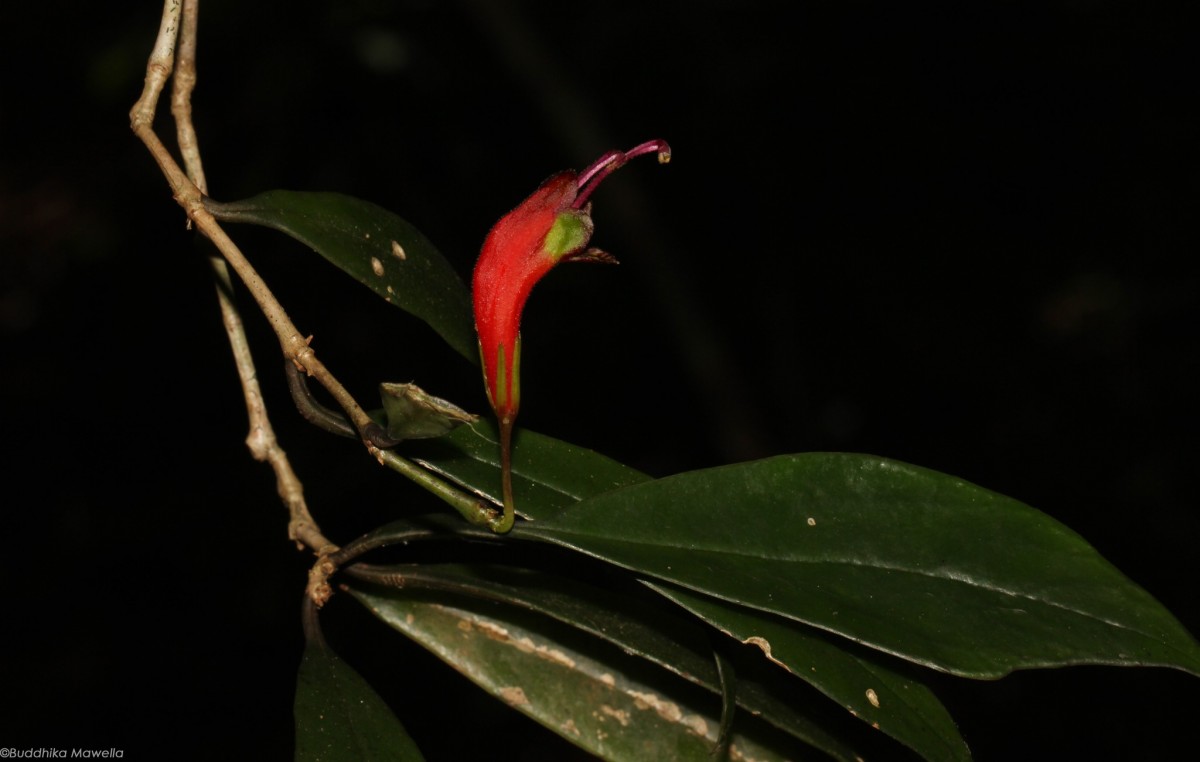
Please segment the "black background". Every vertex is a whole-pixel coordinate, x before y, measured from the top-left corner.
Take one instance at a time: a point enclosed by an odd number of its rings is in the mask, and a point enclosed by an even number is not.
[[[487,228],[549,174],[656,136],[672,142],[671,166],[637,160],[595,195],[596,244],[621,258],[620,268],[564,267],[540,284],[525,314],[522,424],[593,448],[656,475],[790,451],[867,451],[951,473],[1036,506],[1070,526],[1199,632],[1195,582],[1199,287],[1193,20],[1153,4],[1114,1],[889,3],[621,2],[212,2],[202,5],[196,118],[213,197],[230,201],[273,187],[349,192],[399,212],[429,235],[466,278]],[[1,747],[121,747],[129,758],[286,758],[291,752],[291,694],[302,643],[298,611],[308,558],[291,547],[270,471],[247,456],[245,417],[202,254],[150,157],[127,129],[161,11],[149,3],[32,6],[0,30],[0,395],[5,453]],[[1158,759],[1193,741],[1196,681],[1176,671],[1079,668],[1019,674],[993,684],[934,678],[979,760],[1044,757]],[[420,326],[277,234],[232,229],[329,366],[364,398],[378,380],[410,381],[480,412],[487,407],[476,372]],[[559,759],[564,751],[350,604],[335,599],[326,618],[334,644],[390,698],[431,758]],[[246,313],[270,406],[321,526],[339,542],[428,502],[351,446],[302,425],[285,396],[272,338],[257,315]],[[465,710],[485,713],[478,730],[440,732]],[[159,134],[174,129],[160,108]]]

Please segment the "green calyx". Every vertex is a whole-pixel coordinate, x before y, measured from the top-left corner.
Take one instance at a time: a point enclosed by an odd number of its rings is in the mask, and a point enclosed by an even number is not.
[[[555,260],[579,251],[586,245],[593,231],[593,224],[589,215],[582,210],[569,209],[559,213],[544,240],[542,247],[544,253]]]
[[[498,345],[494,379],[485,379],[489,400],[499,420],[511,423],[515,418],[520,403],[520,370],[521,338],[518,333],[512,351],[513,357],[510,375],[506,357],[507,349],[503,343]]]

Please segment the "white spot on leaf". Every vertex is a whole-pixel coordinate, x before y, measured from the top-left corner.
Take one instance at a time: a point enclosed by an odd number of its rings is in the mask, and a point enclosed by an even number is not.
[[[371,266],[375,275],[381,277],[384,275],[384,267],[382,262],[377,257],[371,257]]]
[[[706,721],[698,715],[689,715],[682,720],[681,724],[687,728],[694,734],[703,738],[708,736],[708,727]]]
[[[616,719],[619,724],[623,727],[628,727],[630,719],[629,712],[624,710],[619,710],[603,703],[600,707],[601,714]]]
[[[792,668],[772,656],[771,645],[767,639],[759,636],[751,636],[742,641],[745,644],[754,645],[760,648],[768,660],[792,673]]]
[[[406,254],[402,246],[397,241],[393,240],[391,243],[391,250],[393,255],[401,261],[406,260]]]
[[[561,651],[543,646],[539,646],[537,650],[537,654],[544,659],[571,669],[575,668],[576,662]]]
[[[512,641],[519,651],[529,654],[534,652],[536,647],[532,640],[528,637],[523,637],[519,639]]]
[[[646,693],[630,691],[629,695],[635,699],[635,706],[640,709],[653,708],[658,715],[670,722],[677,723],[683,718],[683,713],[675,703],[665,700],[652,693]]]
[[[878,697],[876,693],[873,689],[868,688],[865,694],[867,699],[872,706],[876,708],[880,708],[880,703]]]
[[[515,686],[507,686],[499,689],[500,696],[504,701],[512,706],[519,706],[528,705],[530,702],[526,696],[522,688]]]
[[[506,629],[491,622],[485,621],[475,621],[474,626],[489,638],[500,641],[507,641],[510,635]]]

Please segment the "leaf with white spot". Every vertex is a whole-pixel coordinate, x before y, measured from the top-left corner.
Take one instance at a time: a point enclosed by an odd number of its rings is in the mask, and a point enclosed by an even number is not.
[[[252,223],[279,230],[305,244],[388,301],[426,322],[470,362],[478,363],[478,350],[468,289],[450,264],[423,234],[403,218],[372,203],[341,194],[274,190],[237,202],[224,203],[206,199],[205,208],[221,221]]]
[[[858,718],[913,749],[932,762],[962,762],[971,758],[969,750],[949,713],[929,688],[914,675],[916,669],[900,670],[890,664],[887,657],[789,620],[691,593],[677,586],[649,582],[651,587],[736,639],[760,649],[766,657],[816,688]]]
[[[545,519],[518,525],[513,534],[558,544],[716,599],[789,618],[922,665],[969,677],[996,678],[1017,669],[1087,664],[1172,667],[1200,675],[1200,645],[1162,605],[1118,571],[1072,530],[1022,503],[938,472],[866,455],[811,452],[686,473],[608,492],[582,501]]]
[[[380,592],[355,586],[348,591],[388,624],[419,643],[494,696],[574,744],[602,758],[613,760],[669,759],[708,762],[719,732],[721,701],[715,693],[697,687],[636,656],[542,616],[485,601],[426,597],[410,590]],[[820,752],[745,712],[736,715],[730,759],[782,760],[787,759],[855,759],[855,752],[829,737],[821,739]]]

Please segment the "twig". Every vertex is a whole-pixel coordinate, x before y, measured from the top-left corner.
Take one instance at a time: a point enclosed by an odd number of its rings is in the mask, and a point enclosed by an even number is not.
[[[317,364],[311,350],[240,252],[207,215],[201,212],[202,188],[206,185],[191,116],[190,97],[195,81],[195,35],[198,0],[166,0],[159,32],[149,60],[143,93],[130,112],[132,130],[145,144],[167,178],[178,202],[227,259],[214,264],[219,302],[243,388],[251,424],[247,443],[254,458],[270,463],[276,472],[279,493],[290,511],[289,537],[323,555],[336,550],[336,546],[323,536],[305,505],[302,486],[276,439],[268,417],[239,314],[231,300],[231,284],[225,261],[240,260],[245,269],[238,274],[260,286],[251,292],[275,325],[287,329],[280,339],[294,362],[303,357],[310,373]],[[185,175],[153,130],[153,121],[162,92],[177,63],[179,67],[171,106],[178,125],[179,143],[189,171]],[[180,45],[176,62],[176,40]],[[283,336],[294,337],[285,342]]]
[[[380,462],[414,479],[455,507],[470,520],[495,528],[495,510],[404,460],[379,449],[369,435],[375,423],[318,358],[261,277],[203,204],[206,183],[191,115],[190,96],[196,80],[195,58],[198,0],[165,0],[160,30],[147,65],[146,82],[141,96],[130,111],[131,127],[154,157],[190,223],[211,240],[225,260],[215,267],[223,317],[242,382],[251,423],[247,444],[255,458],[269,462],[276,471],[279,492],[290,512],[289,536],[321,555],[310,579],[309,596],[318,602],[329,594],[325,579],[332,571],[325,556],[337,548],[323,536],[304,503],[302,486],[278,444],[268,418],[240,318],[230,299],[232,293],[226,263],[237,274],[275,331],[285,358],[317,380],[338,402],[369,452]],[[153,130],[153,122],[163,88],[178,65],[171,107],[177,123],[178,138],[187,171],[183,170]]]
[[[289,512],[288,536],[292,540],[308,546],[322,556],[337,550],[337,546],[324,537],[308,509],[303,494],[303,486],[275,435],[257,379],[257,373],[240,314],[233,297],[232,283],[225,259],[215,256],[209,258],[216,284],[216,290],[223,321],[243,391],[249,419],[249,432],[245,443],[256,460],[269,463],[275,472],[278,492]],[[192,119],[191,96],[197,80],[195,63],[198,7],[199,0],[184,0],[178,46],[176,51],[171,108],[176,124],[177,139],[188,177],[201,193],[208,192],[197,137]]]
[[[207,194],[208,190],[199,150],[199,144],[192,119],[191,96],[197,80],[196,69],[196,37],[198,29],[198,0],[183,0],[183,17],[175,63],[171,109],[176,125],[177,140],[188,176],[201,192]]]
[[[211,214],[204,209],[202,192],[183,171],[154,132],[152,125],[158,99],[173,63],[175,21],[178,17],[180,0],[166,0],[163,25],[148,66],[146,84],[143,94],[131,111],[131,127],[156,160],[172,188],[176,200],[201,232],[209,238],[242,281],[276,333],[285,356],[304,369],[329,391],[361,434],[372,421],[353,397],[317,358],[307,339],[301,334],[261,277]],[[158,54],[166,50],[165,57]]]

